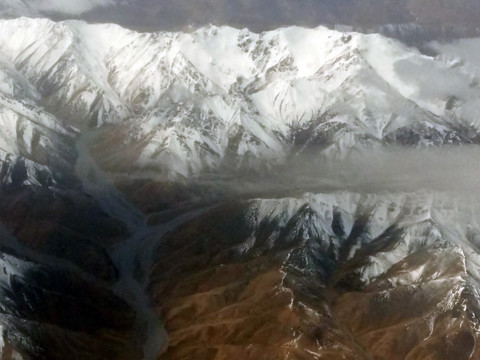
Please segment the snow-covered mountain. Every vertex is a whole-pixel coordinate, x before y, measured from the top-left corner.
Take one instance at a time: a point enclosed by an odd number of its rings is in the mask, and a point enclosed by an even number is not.
[[[459,50],[466,46],[460,44],[458,54],[438,44],[433,45],[438,56],[427,56],[396,41],[381,36],[339,32],[320,27],[315,29],[291,27],[259,34],[227,27],[206,27],[191,33],[138,33],[113,25],[91,25],[75,21],[57,23],[47,20],[21,18],[0,22],[0,52],[6,73],[17,80],[8,79],[9,88],[2,91],[10,95],[15,87],[27,92],[21,99],[53,115],[62,127],[74,126],[80,129],[111,124],[96,143],[102,165],[111,172],[125,174],[135,169],[137,176],[155,175],[175,179],[221,168],[257,167],[261,164],[275,164],[292,154],[316,148],[329,157],[341,157],[354,148],[376,146],[380,144],[433,145],[476,142],[480,125],[476,110],[480,96],[478,60]],[[8,148],[5,153],[21,154],[19,150]]]
[[[391,193],[386,195],[333,192],[272,199],[263,198],[224,204],[201,215],[165,237],[156,254],[157,261],[152,276],[150,293],[170,337],[169,348],[159,359],[185,359],[192,356],[198,359],[323,359],[478,359],[479,300],[478,283],[480,264],[478,249],[478,202],[476,197],[458,198],[452,193]]]
[[[385,151],[392,146],[404,154],[416,147],[452,149],[449,145],[479,143],[480,63],[477,39],[425,44],[432,56],[381,35],[292,27],[260,33],[226,27],[207,27],[188,33],[140,33],[112,25],[93,25],[78,21],[54,22],[43,19],[22,18],[0,21],[0,268],[0,358],[49,359],[236,359],[246,360],[269,359],[477,359],[478,353],[480,259],[478,253],[480,228],[476,195],[477,178],[470,175],[460,197],[457,187],[424,186],[431,178],[418,176],[423,189],[397,186],[412,175],[396,162],[395,183],[378,187],[371,157],[355,163],[365,149]],[[351,179],[338,176],[333,167],[305,169],[304,160],[319,158],[333,164],[346,157],[353,166]],[[287,164],[285,182],[253,176],[255,172]],[[471,158],[465,155],[448,176],[455,181]],[[411,173],[427,170],[436,164],[419,164]],[[358,187],[361,168],[371,172]]]

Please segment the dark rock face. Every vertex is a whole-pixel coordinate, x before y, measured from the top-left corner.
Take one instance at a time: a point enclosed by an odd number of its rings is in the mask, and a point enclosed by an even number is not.
[[[141,359],[141,352],[135,328],[135,312],[112,291],[112,284],[117,280],[118,272],[107,252],[107,247],[126,238],[129,234],[124,224],[101,211],[96,201],[78,190],[54,190],[33,186],[16,186],[3,186],[0,196],[1,201],[0,216],[1,231],[0,268],[0,322],[4,346],[0,350],[1,360],[16,359],[116,359]]]
[[[140,358],[135,348],[133,326],[135,315],[129,307],[103,286],[84,279],[75,272],[32,263],[27,259],[19,259],[4,252],[1,260],[4,274],[0,283],[0,290],[2,298],[0,321],[5,326],[4,337],[12,347],[28,359],[65,359],[66,357],[74,359],[131,359]],[[13,273],[9,267],[17,265],[17,272]]]
[[[76,190],[58,191],[53,192],[46,188],[26,187],[4,189],[0,194],[3,203],[0,212],[0,220],[17,239],[21,243],[29,248],[73,263],[87,272],[92,274],[101,279],[111,281],[115,279],[116,273],[114,266],[103,248],[125,238],[128,234],[124,224],[120,221],[110,217],[101,210],[92,198]]]
[[[398,144],[402,146],[418,146],[422,144],[437,145],[452,145],[469,144],[473,142],[474,140],[464,136],[461,132],[449,129],[441,131],[437,129],[419,125],[411,128],[401,128],[390,134],[383,140],[388,144]]]

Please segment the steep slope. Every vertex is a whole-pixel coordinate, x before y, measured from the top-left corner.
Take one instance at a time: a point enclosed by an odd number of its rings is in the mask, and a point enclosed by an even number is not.
[[[14,67],[4,60],[2,55],[0,62],[0,76],[1,80],[0,95],[0,122],[2,129],[0,136],[0,157],[1,165],[0,182],[21,184],[25,181],[31,184],[46,185],[61,181],[67,181],[75,153],[72,149],[77,134],[75,130],[65,123],[45,111],[38,103],[41,97],[33,86]]]
[[[78,266],[73,264],[68,257],[59,255],[52,251],[38,251],[23,244],[9,233],[7,229],[0,225],[0,265],[2,272],[0,279],[0,311],[1,335],[0,358],[5,359],[63,359],[67,356],[73,359],[124,359],[141,358],[136,342],[137,336],[134,331],[135,314],[133,310],[110,290],[107,282],[101,278],[103,274],[90,275]],[[75,244],[71,249],[79,255],[92,256],[92,261],[98,261],[95,265],[97,271],[102,271],[101,259],[95,259],[96,253],[83,250],[80,244],[75,250]]]
[[[156,255],[156,265],[152,275],[150,292],[170,336],[169,348],[159,359],[262,359],[476,359],[478,355],[479,297],[477,289],[480,261],[476,240],[479,229],[476,213],[478,207],[475,200],[452,198],[451,193],[421,194],[362,195],[353,193],[327,193],[280,199],[262,199],[224,204],[175,230],[164,239]]]

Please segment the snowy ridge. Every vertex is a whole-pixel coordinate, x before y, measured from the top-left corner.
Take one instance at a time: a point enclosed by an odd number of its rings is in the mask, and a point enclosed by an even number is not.
[[[458,45],[431,45],[441,54],[435,57],[425,56],[399,42],[380,36],[336,31],[321,27],[314,29],[290,27],[258,34],[228,27],[205,27],[191,33],[138,33],[113,25],[90,25],[75,20],[57,23],[44,19],[19,18],[0,22],[0,56],[8,69],[15,69],[22,81],[22,88],[30,89],[34,103],[70,125],[82,128],[112,123],[117,128],[103,133],[98,146],[103,165],[113,173],[134,169],[137,175],[151,173],[170,178],[185,177],[224,167],[229,168],[256,167],[260,164],[276,164],[292,153],[318,149],[328,157],[341,157],[354,148],[383,144],[434,145],[475,142],[480,125],[475,111],[480,97],[478,58],[459,51],[461,58],[452,55]],[[102,143],[113,140],[118,145],[114,151]]]
[[[467,199],[446,193],[394,193],[387,195],[365,195],[347,192],[339,192],[330,194],[314,194],[308,193],[300,197],[277,199],[257,199],[250,202],[247,217],[255,230],[248,247],[242,248],[242,252],[249,252],[260,246],[264,238],[256,239],[256,235],[264,237],[266,224],[275,224],[275,232],[268,236],[269,248],[282,248],[287,243],[302,239],[299,249],[307,249],[313,245],[321,253],[332,253],[333,261],[341,263],[361,261],[355,272],[365,287],[374,282],[387,282],[388,287],[411,285],[423,282],[449,278],[448,274],[453,268],[451,262],[460,262],[464,268],[460,270],[462,280],[470,284],[476,284],[480,278],[480,257],[477,250],[480,225],[477,218],[478,206],[474,198]],[[407,264],[409,257],[427,250],[431,255],[420,257],[426,262],[416,266]],[[380,250],[374,250],[380,244]]]

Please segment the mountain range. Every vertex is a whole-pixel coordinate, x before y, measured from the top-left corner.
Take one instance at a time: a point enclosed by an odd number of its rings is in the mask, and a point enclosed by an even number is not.
[[[479,38],[443,42],[433,41],[416,48],[386,36],[317,28],[288,27],[259,33],[225,26],[206,26],[190,32],[137,32],[112,24],[90,24],[80,21],[55,22],[47,19],[20,18],[0,21],[0,262],[0,359],[282,359],[478,359],[480,257],[475,172],[471,179],[461,172],[467,167],[475,168],[475,150],[480,140],[480,63]],[[420,185],[413,180],[435,162],[450,161]],[[433,186],[441,178],[469,185],[458,194],[458,186]]]

